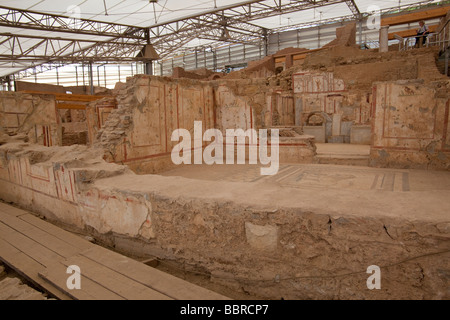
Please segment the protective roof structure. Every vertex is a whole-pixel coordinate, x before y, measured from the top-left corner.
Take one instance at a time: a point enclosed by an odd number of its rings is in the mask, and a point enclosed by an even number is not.
[[[324,22],[347,17],[359,18],[371,12],[374,4],[382,10],[399,6],[438,3],[443,1],[384,0],[380,1],[362,0],[253,0],[249,1],[237,0],[65,0],[2,0],[0,4],[0,77],[44,64],[66,64],[93,61],[111,62],[142,61],[155,58],[146,45],[151,43],[161,58],[173,54],[182,49],[206,44],[229,43],[260,43],[268,33],[316,22]]]

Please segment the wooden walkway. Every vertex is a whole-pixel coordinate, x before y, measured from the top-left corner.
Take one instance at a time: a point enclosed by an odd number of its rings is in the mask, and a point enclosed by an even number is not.
[[[68,232],[38,218],[26,211],[5,204],[0,202],[0,259],[34,284],[61,300],[205,300],[223,300],[228,298],[165,273],[134,260],[96,245],[78,236]],[[66,285],[67,280],[70,275],[66,272],[69,265],[77,265],[81,271],[81,289],[69,290]]]

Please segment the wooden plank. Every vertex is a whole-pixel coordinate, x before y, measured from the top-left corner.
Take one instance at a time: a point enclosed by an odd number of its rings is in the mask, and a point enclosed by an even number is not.
[[[95,96],[82,96],[64,95],[55,95],[55,99],[58,101],[67,101],[86,102],[90,102],[102,99],[105,97]]]
[[[15,217],[10,216],[0,211],[0,221],[4,224],[38,243],[48,249],[54,252],[63,257],[67,258],[74,255],[78,254],[81,250],[74,246],[69,242],[66,241],[46,232],[27,222]]]
[[[389,40],[393,40],[395,39],[395,35],[397,35],[403,38],[405,38],[412,37],[417,35],[417,29],[411,29],[407,30],[389,33]],[[438,25],[431,25],[433,26],[429,26],[430,32],[432,32],[432,33],[436,31],[438,27]]]
[[[56,237],[57,238],[69,243],[73,246],[83,251],[91,248],[95,246],[95,245],[88,241],[76,235],[62,229],[31,214],[20,216],[20,219],[35,226],[36,227]]]
[[[4,240],[0,238],[0,259],[6,264],[15,270],[17,273],[45,291],[51,294],[57,298],[63,300],[70,300],[70,297],[59,290],[54,286],[48,283],[39,277],[39,273],[45,270],[44,266],[35,260],[25,254]]]
[[[78,94],[68,94],[53,92],[45,92],[29,90],[25,90],[23,91],[19,91],[21,92],[29,94],[50,95],[54,96],[56,100],[69,101],[73,101],[88,102],[98,100],[106,97],[113,98],[109,96],[82,95]]]
[[[93,244],[36,217],[26,211],[9,206],[5,204],[0,204],[0,240],[4,244],[0,249],[0,254],[6,254],[1,250],[7,248],[6,257],[14,269],[22,268],[24,273],[41,286],[45,284],[51,288],[53,295],[55,290],[64,292],[63,298],[86,299],[117,299],[121,298],[134,299],[187,299],[191,300],[206,299],[222,300],[227,298],[214,292],[197,286],[145,265],[139,262]],[[65,272],[67,267],[72,264],[78,265],[82,270],[82,278],[86,286],[84,292],[69,292],[65,285],[68,276]],[[12,209],[16,212],[12,215],[4,211]],[[30,268],[26,268],[28,261],[32,261]],[[15,214],[21,214],[17,218]]]
[[[49,265],[53,262],[62,259],[62,256],[52,251],[35,241],[20,233],[6,225],[2,222],[0,222],[0,238],[4,240],[9,243],[28,256],[38,262],[42,265],[45,266]]]
[[[159,292],[148,287],[101,264],[82,255],[72,257],[62,262],[65,266],[76,265],[80,268],[82,277],[87,278],[114,292],[116,294],[129,300],[171,300],[171,298],[166,295]]]
[[[327,49],[326,47],[324,48],[310,49],[298,51],[299,52],[293,52],[285,54],[278,55],[274,55],[274,58],[285,58],[287,54],[288,55],[292,55],[291,54],[295,56],[296,55],[303,54],[307,54],[307,55],[314,52],[318,52]]]
[[[55,96],[57,99],[60,98],[65,100],[66,101],[70,101],[66,99],[77,99],[80,101],[84,99],[86,100],[93,101],[108,97],[111,98],[111,96],[105,96],[89,95],[71,94],[66,94],[56,93]]]
[[[294,61],[298,60],[302,60],[306,58],[308,55],[309,54],[301,54],[299,55],[294,55],[293,58]]]
[[[81,274],[81,289],[69,290],[67,287],[67,280],[70,275],[66,273],[68,267],[62,263],[58,262],[48,267],[43,271],[38,273],[40,277],[67,295],[76,300],[125,300],[124,298],[118,295],[86,277]]]
[[[0,212],[3,212],[15,217],[17,217],[21,215],[28,214],[28,212],[24,210],[20,209],[4,203],[0,202]]]
[[[57,105],[56,103],[56,108],[58,109],[62,109],[79,110],[84,110],[86,109],[86,105],[77,104],[59,103]]]
[[[408,14],[400,15],[386,18],[382,18],[381,25],[384,26],[388,25],[392,26],[397,25],[409,23],[418,22],[422,20],[426,20],[436,18],[442,17],[446,15],[450,7],[442,7],[440,8],[432,9],[424,11],[416,12]]]
[[[139,262],[103,248],[97,246],[82,253],[82,255],[103,265],[125,276],[130,277],[134,280],[158,291],[174,299],[181,300],[228,300],[229,298],[207,289],[198,286],[143,264]]]

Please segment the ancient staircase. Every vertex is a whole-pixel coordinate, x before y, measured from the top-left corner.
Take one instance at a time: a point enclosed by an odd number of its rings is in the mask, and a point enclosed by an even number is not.
[[[370,146],[366,145],[338,144],[317,144],[317,154],[314,161],[318,164],[333,164],[337,165],[358,166],[369,166],[369,162]]]
[[[437,66],[440,72],[445,75],[449,76],[450,72],[449,68],[450,52],[450,19],[448,19],[444,25],[440,30],[437,36],[438,43],[440,48],[439,58],[437,62]]]

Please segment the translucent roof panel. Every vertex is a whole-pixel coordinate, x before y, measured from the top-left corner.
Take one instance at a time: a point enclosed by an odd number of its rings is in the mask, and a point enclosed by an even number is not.
[[[263,26],[268,29],[275,29],[281,27],[287,27],[290,25],[297,25],[308,22],[318,22],[325,20],[333,19],[352,15],[352,12],[348,6],[344,3],[327,5],[313,9],[306,10],[286,14],[282,14],[276,17],[272,17],[253,21],[251,22],[258,25]],[[438,3],[442,1],[438,1],[390,0],[375,1],[371,0],[354,0],[361,13],[366,13],[373,12],[375,6],[382,10],[394,8],[400,5],[403,6],[411,4],[424,3]]]
[[[14,8],[30,10],[52,14],[75,15],[79,15],[81,18],[114,23],[138,26],[143,27],[148,27],[158,23],[163,23],[193,15],[230,5],[244,3],[250,1],[216,0],[160,0],[156,3],[150,3],[149,0],[105,0],[105,3],[101,0],[61,0],[57,1],[53,0],[2,0],[1,5]],[[275,2],[270,1],[272,5]]]
[[[20,9],[24,9],[52,14],[59,14],[100,21],[144,27],[147,27],[198,14],[227,6],[251,2],[242,0],[238,1],[232,0],[159,0],[155,3],[151,3],[147,0],[47,0],[2,0],[0,5]],[[343,3],[336,5],[329,5],[312,10],[304,11],[282,15],[281,22],[279,17],[274,17],[257,21],[267,28],[276,27],[283,23],[297,23],[349,15],[352,11]],[[365,0],[354,0],[361,12],[367,12],[370,7],[375,5],[383,9],[403,5],[427,2],[436,3],[441,1],[393,0],[383,0],[379,1]],[[273,7],[278,1],[266,0],[261,2]],[[282,0],[281,4],[287,4],[294,1]]]
[[[243,0],[160,0],[153,2],[146,0],[0,0],[0,6],[46,13],[111,23],[121,24],[146,28],[214,11],[227,9],[229,6],[256,3],[255,7],[264,5],[268,8],[272,8],[279,4],[284,5],[295,4],[299,2],[307,3],[312,1],[284,0],[265,0],[261,1]],[[90,47],[84,40],[92,40],[92,36],[58,32],[46,32],[35,30],[5,27],[0,27],[0,55],[11,55],[13,50],[17,51],[19,45],[22,52],[27,51],[32,53],[37,61],[12,61],[1,60],[0,76],[7,75],[22,69],[28,65],[31,66],[41,63],[40,59],[51,49],[62,56],[72,50]],[[282,27],[294,26],[304,23],[317,22],[352,15],[352,10],[343,2],[342,2],[301,11],[286,13],[251,21],[252,24],[268,29],[276,29]],[[378,6],[381,10],[410,4],[437,3],[442,1],[406,0],[383,0],[379,1],[367,0],[354,0],[362,14],[369,11],[373,5]],[[181,52],[189,47],[211,44],[214,40],[197,39],[186,41],[183,47],[173,53]],[[45,37],[53,39],[51,45],[44,44],[39,48],[39,37]],[[77,48],[70,47],[67,41],[75,37],[80,43]],[[244,13],[244,9],[240,7],[235,10],[226,12],[233,15]],[[96,36],[95,41],[108,41],[112,38],[105,36]],[[17,36],[18,41],[10,40],[10,34]],[[130,56],[135,53],[127,51]],[[5,12],[0,9],[0,14]]]

